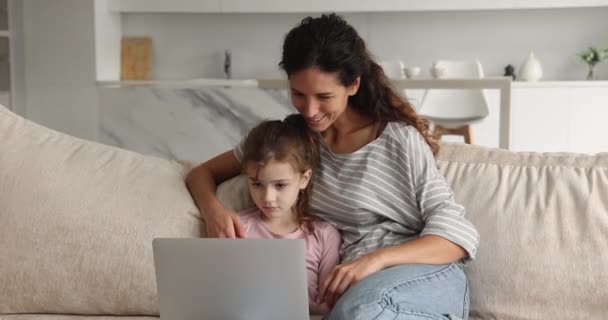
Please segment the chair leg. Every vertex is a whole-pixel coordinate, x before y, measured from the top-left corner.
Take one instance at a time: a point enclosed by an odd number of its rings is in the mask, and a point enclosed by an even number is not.
[[[466,144],[472,144],[472,136],[471,129],[470,125],[467,125],[463,127],[462,126],[464,139]]]
[[[465,144],[472,144],[473,142],[472,136],[471,129],[470,125],[466,125],[462,127],[456,128],[445,128],[439,125],[435,125],[432,132],[432,136],[436,141],[440,141],[441,137],[444,135],[452,135],[463,136]]]

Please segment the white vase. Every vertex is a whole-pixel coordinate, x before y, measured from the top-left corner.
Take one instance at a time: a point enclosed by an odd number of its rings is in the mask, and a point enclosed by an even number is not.
[[[542,67],[539,61],[536,57],[531,51],[528,57],[520,69],[519,78],[524,81],[537,81],[541,79],[543,75]]]

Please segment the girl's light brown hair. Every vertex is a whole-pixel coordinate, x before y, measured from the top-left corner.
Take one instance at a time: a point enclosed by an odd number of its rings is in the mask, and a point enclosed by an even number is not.
[[[289,162],[297,172],[301,174],[310,169],[314,170],[318,164],[319,160],[318,143],[316,135],[309,129],[303,117],[297,113],[287,117],[283,120],[264,121],[252,129],[245,139],[243,149],[242,170],[245,171],[253,166],[263,166],[272,161]],[[293,208],[303,231],[307,233],[312,233],[314,216],[309,215],[309,203],[313,186],[312,176],[305,189],[301,191]]]

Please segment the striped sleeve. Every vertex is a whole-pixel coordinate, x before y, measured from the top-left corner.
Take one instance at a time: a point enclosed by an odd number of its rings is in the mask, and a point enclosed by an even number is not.
[[[409,156],[407,156],[415,189],[416,198],[420,208],[425,225],[419,236],[434,234],[440,236],[462,247],[469,254],[465,261],[474,259],[479,240],[479,235],[475,227],[464,217],[465,211],[464,207],[455,202],[454,194],[447,182],[437,169],[434,157],[430,148],[418,131],[412,127],[410,127],[405,150]]]

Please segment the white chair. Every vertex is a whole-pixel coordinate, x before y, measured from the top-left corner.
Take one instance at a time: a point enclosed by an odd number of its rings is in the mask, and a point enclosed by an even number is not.
[[[489,112],[486,98],[482,89],[433,89],[427,91],[422,100],[419,114],[430,121],[434,124],[433,135],[438,141],[444,135],[460,135],[464,137],[465,143],[472,144],[471,124],[479,121],[487,117]],[[434,64],[434,73],[442,78],[483,78],[483,72],[482,67],[479,61],[468,62],[440,60]]]
[[[391,61],[383,61],[378,64],[382,67],[382,68],[389,79],[404,79],[406,78],[403,70],[404,66],[402,62],[398,60],[395,60]]]

